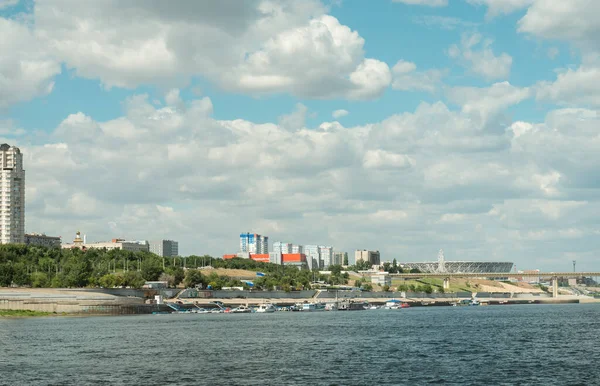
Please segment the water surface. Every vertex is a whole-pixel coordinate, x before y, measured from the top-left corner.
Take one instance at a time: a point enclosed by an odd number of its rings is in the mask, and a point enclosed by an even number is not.
[[[394,385],[447,384],[486,385],[506,384],[535,385],[583,385],[600,384],[600,305],[540,305],[472,307],[427,307],[398,310],[343,312],[253,314],[153,315],[115,317],[8,319],[0,320],[0,385],[83,385],[90,384],[123,385],[205,384],[210,385]]]

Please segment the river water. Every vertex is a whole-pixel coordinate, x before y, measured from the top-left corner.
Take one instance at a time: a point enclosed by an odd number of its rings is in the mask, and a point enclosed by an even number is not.
[[[94,384],[117,385],[417,385],[425,384],[506,385],[600,385],[600,304],[569,304],[564,305],[517,305],[478,307],[427,307],[398,310],[378,310],[351,312],[282,312],[270,314],[145,315],[141,316],[73,318],[63,317],[0,320],[0,385],[79,385]]]

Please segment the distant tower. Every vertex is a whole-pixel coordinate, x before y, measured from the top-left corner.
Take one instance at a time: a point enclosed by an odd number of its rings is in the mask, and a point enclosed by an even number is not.
[[[572,261],[573,265],[573,272],[576,272],[576,260],[574,260]]]
[[[84,242],[81,238],[81,233],[82,232],[78,231],[76,232],[76,236],[73,242],[74,245],[76,246],[80,246],[85,243]]]
[[[0,144],[0,217],[2,218],[0,226],[0,244],[15,243],[24,243],[25,227],[25,172],[23,169],[23,156],[19,148],[5,144]]]
[[[442,249],[440,249],[438,253],[438,272],[444,273],[445,271],[446,273],[445,262],[444,253]]]

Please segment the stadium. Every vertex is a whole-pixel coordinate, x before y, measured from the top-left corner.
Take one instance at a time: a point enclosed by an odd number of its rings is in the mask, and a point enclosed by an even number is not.
[[[445,261],[443,251],[440,249],[438,256],[438,260],[434,262],[418,262],[400,263],[399,265],[406,270],[418,269],[421,273],[510,273],[513,266],[513,262],[487,262],[465,261]]]

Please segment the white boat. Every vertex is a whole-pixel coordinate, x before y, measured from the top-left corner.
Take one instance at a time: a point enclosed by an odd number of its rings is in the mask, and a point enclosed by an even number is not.
[[[321,311],[325,311],[325,305],[321,303],[304,303],[302,306],[302,311],[309,312]]]
[[[265,304],[261,304],[255,311],[255,312],[260,313],[271,313],[276,311],[277,310],[275,306],[272,304],[269,303]]]
[[[233,313],[251,313],[252,311],[251,309],[247,307],[242,305],[243,306],[240,306],[231,310],[230,312]]]

